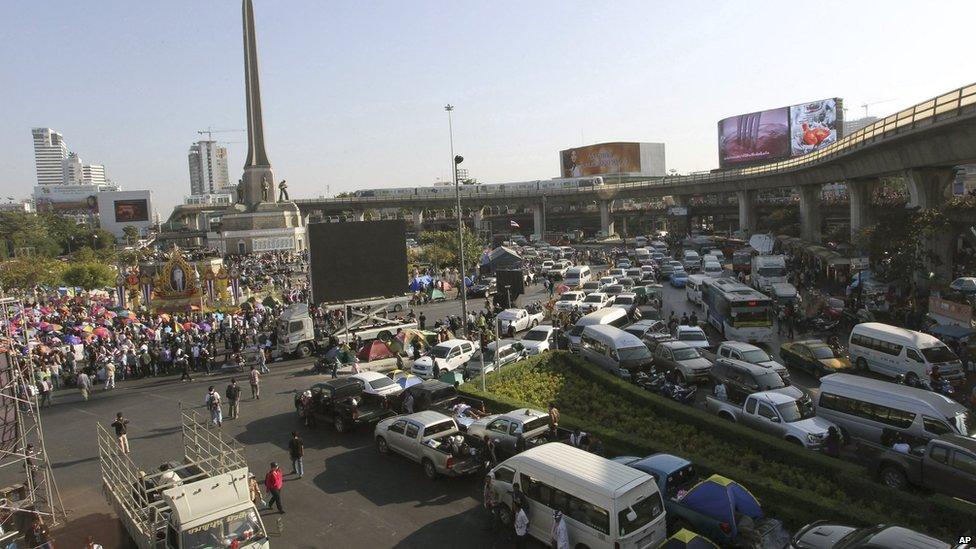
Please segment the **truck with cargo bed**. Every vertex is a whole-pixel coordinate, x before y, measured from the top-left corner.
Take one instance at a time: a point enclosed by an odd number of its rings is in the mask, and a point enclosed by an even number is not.
[[[270,543],[260,515],[250,497],[248,482],[249,471],[241,447],[225,439],[219,430],[209,426],[207,418],[197,416],[196,412],[180,408],[183,453],[181,457],[153,467],[148,474],[133,462],[129,453],[121,453],[115,433],[98,423],[96,430],[103,493],[138,549],[195,549],[215,547],[232,547],[242,549],[268,549]]]

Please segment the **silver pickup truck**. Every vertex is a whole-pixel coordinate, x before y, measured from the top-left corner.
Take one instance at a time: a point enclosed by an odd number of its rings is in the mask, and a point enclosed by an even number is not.
[[[814,409],[801,401],[779,392],[767,391],[749,395],[741,406],[729,401],[710,395],[706,396],[706,410],[724,419],[739,423],[811,449],[820,449],[824,444],[829,427],[834,425],[830,422],[815,416]]]
[[[467,434],[480,440],[486,435],[496,441],[496,454],[500,460],[506,459],[528,448],[547,441],[549,417],[546,412],[524,408],[520,408],[504,414],[490,415],[475,421],[467,427]],[[523,443],[520,447],[519,439],[520,435]]]
[[[393,451],[421,464],[425,475],[430,479],[435,479],[438,475],[451,476],[459,476],[478,472],[484,463],[479,454],[480,445],[479,441],[460,432],[454,420],[450,417],[434,411],[424,411],[411,414],[392,417],[378,423],[374,432],[374,436],[378,451],[383,454]]]

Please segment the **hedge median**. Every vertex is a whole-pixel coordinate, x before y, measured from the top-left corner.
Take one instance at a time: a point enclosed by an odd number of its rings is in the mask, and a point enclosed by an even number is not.
[[[754,430],[724,421],[703,411],[654,395],[612,376],[576,356],[560,352],[537,357],[488,376],[487,394],[480,391],[480,379],[461,386],[461,391],[486,401],[488,408],[503,411],[526,406],[544,410],[548,402],[555,402],[561,412],[562,426],[576,428],[599,435],[609,452],[642,455],[658,452],[674,453],[693,461],[702,473],[718,473],[731,478],[750,488],[770,514],[794,529],[819,519],[861,524],[896,523],[945,539],[954,539],[976,524],[976,507],[942,496],[924,497],[887,488],[873,481],[862,467],[833,459]]]

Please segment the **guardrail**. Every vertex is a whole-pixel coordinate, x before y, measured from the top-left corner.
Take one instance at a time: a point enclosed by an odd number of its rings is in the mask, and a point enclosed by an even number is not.
[[[670,187],[698,183],[716,183],[732,181],[755,176],[765,176],[794,171],[836,158],[874,143],[896,133],[900,134],[910,130],[955,118],[961,115],[964,107],[976,104],[976,82],[943,94],[883,118],[857,131],[818,151],[791,159],[755,166],[722,171],[714,173],[674,176],[585,188],[550,190],[542,194],[536,191],[505,192],[485,194],[485,199],[532,198],[597,194],[602,190]],[[404,197],[347,197],[327,199],[303,199],[293,200],[298,204],[315,204],[325,202],[334,204],[395,203],[425,202],[441,197],[433,196],[408,196]],[[447,193],[442,199],[454,201],[454,193]]]

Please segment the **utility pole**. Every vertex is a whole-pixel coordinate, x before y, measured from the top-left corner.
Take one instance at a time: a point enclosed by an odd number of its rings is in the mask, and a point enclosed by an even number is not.
[[[450,145],[451,151],[453,179],[455,187],[456,201],[456,214],[458,226],[458,250],[460,269],[460,284],[459,289],[461,300],[461,311],[462,333],[466,336],[468,335],[467,322],[466,289],[465,279],[466,275],[463,238],[463,222],[461,210],[460,192],[458,174],[458,165],[463,161],[463,157],[454,153],[453,135],[452,114],[455,106],[448,104],[443,108],[448,112],[449,123]]]

